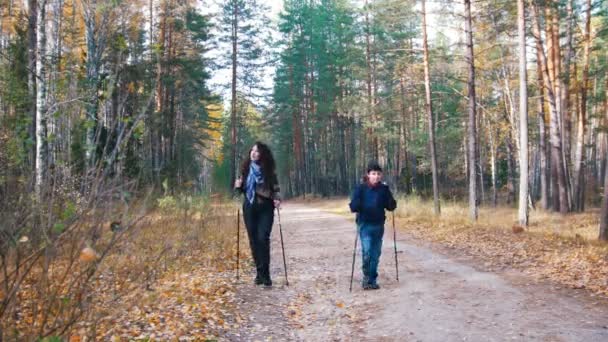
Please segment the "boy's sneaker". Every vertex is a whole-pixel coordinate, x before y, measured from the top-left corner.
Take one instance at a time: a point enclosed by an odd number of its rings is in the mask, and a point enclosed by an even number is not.
[[[256,276],[255,279],[255,285],[262,285],[264,283],[261,277],[260,276]]]
[[[363,283],[362,285],[362,289],[365,290],[373,289],[371,287],[371,284],[367,283]]]
[[[374,284],[370,284],[369,287],[371,289],[375,290],[380,289],[380,286],[376,283],[372,283]]]
[[[263,279],[262,282],[264,286],[268,288],[271,287],[272,287],[272,282],[270,278],[270,277]]]

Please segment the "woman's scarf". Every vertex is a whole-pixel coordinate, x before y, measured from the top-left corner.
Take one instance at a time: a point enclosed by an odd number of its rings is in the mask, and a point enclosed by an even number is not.
[[[262,173],[259,163],[258,165],[255,161],[251,161],[249,169],[249,173],[246,182],[246,196],[248,201],[252,204],[255,198],[255,194],[256,184],[263,184],[264,180],[263,179]]]

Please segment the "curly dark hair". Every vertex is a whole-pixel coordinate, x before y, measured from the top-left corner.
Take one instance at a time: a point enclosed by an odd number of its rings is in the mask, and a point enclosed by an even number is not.
[[[246,157],[242,163],[240,172],[243,178],[243,180],[247,179],[247,174],[248,176],[251,160],[250,156],[252,148],[256,146],[260,155],[258,162],[261,168],[265,183],[268,184],[272,182],[276,182],[276,173],[275,175],[276,166],[274,158],[269,146],[259,141],[256,141],[252,147],[248,152]]]

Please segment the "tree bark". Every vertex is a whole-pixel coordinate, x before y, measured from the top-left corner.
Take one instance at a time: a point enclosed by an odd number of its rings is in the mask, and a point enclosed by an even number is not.
[[[476,167],[477,161],[476,157],[477,153],[476,134],[476,107],[475,84],[475,72],[474,57],[473,40],[471,10],[471,0],[464,0],[465,12],[465,29],[467,49],[465,58],[468,64],[468,117],[468,139],[469,181],[469,216],[472,221],[476,221],[478,217],[477,196],[477,186]]]
[[[540,169],[540,202],[543,209],[548,209],[549,193],[547,174],[547,154],[546,141],[545,112],[544,105],[545,101],[544,96],[545,93],[543,83],[543,77],[540,53],[541,51],[537,44],[537,73],[538,99],[538,114],[539,136]]]
[[[98,106],[99,98],[98,94],[99,78],[99,72],[101,60],[99,41],[98,32],[99,27],[97,23],[97,0],[93,0],[88,3],[82,2],[84,15],[87,52],[86,57],[86,68],[87,80],[89,88],[89,102],[87,105],[87,114],[86,149],[85,151],[88,167],[92,167],[95,163],[96,139],[96,134],[98,122]]]
[[[369,15],[369,10],[370,12],[368,1],[366,0],[364,5],[365,15],[365,36],[366,52],[365,56],[366,60],[366,79],[367,101],[368,110],[367,113],[367,120],[371,120],[373,124],[375,116],[375,105],[373,83],[372,68],[371,31]],[[371,144],[370,149],[366,156],[369,159],[373,159],[377,161],[378,155],[377,137],[372,125],[370,125],[367,130],[368,138]]]
[[[520,151],[519,149],[520,163],[519,194],[519,207],[518,214],[519,224],[526,227],[528,223],[528,133],[527,93],[527,68],[526,51],[525,28],[525,11],[524,0],[518,0],[517,4],[518,10],[519,66],[520,104],[519,108],[520,112],[519,119],[520,127],[519,131],[520,135]]]
[[[38,0],[28,0],[28,6],[29,10],[28,17],[28,94],[30,99],[35,99],[37,95],[36,90],[36,72],[37,68],[36,66],[37,56],[36,52],[37,42],[37,23],[38,15],[37,11],[38,7]],[[31,100],[30,105],[29,112],[32,123],[29,128],[31,138],[32,137],[36,137],[36,125],[37,119],[36,102],[35,100]],[[37,167],[36,148],[35,144],[31,150],[30,148],[30,160],[32,160],[34,179],[34,184],[36,184]]]
[[[591,38],[590,32],[591,22],[591,0],[586,0],[586,17],[584,39],[585,43],[584,48],[584,60],[582,81],[581,88],[581,105],[578,113],[577,128],[576,147],[574,165],[574,188],[574,209],[580,211],[584,211],[585,163],[585,137],[587,121],[587,91],[589,84],[589,66],[590,60]]]
[[[46,168],[47,150],[47,128],[46,124],[47,96],[46,71],[47,66],[46,59],[46,38],[46,0],[38,1],[37,16],[37,30],[36,34],[37,38],[36,51],[36,75],[38,79],[36,86],[36,162],[35,191],[38,199],[41,199],[41,195]]]
[[[429,139],[429,143],[431,158],[432,177],[433,185],[434,211],[435,215],[440,215],[440,205],[438,181],[437,160],[436,155],[435,132],[435,126],[432,107],[431,89],[430,80],[429,62],[426,21],[426,11],[425,0],[422,0],[422,17],[423,21],[422,25],[423,33],[424,67],[425,89],[425,104],[426,114],[428,118]]]
[[[551,161],[552,165],[551,170],[554,187],[556,193],[553,194],[553,209],[562,213],[567,213],[569,209],[566,181],[563,159],[558,109],[557,103],[558,99],[554,90],[553,83],[550,75],[548,63],[543,47],[542,40],[540,33],[540,27],[536,5],[534,3],[530,6],[534,35],[537,41],[537,47],[540,51],[539,55],[541,58],[541,64],[543,71],[549,103],[551,111],[550,130],[551,152]]]
[[[237,113],[236,109],[237,103],[236,85],[237,79],[237,59],[238,37],[238,1],[234,0],[233,5],[232,32],[232,54],[231,58],[232,64],[231,98],[231,150],[230,173],[230,182],[229,187],[232,187],[235,181],[238,170],[237,159]]]
[[[603,197],[600,217],[599,236],[599,240],[608,241],[608,172],[606,172],[604,182],[604,195]]]

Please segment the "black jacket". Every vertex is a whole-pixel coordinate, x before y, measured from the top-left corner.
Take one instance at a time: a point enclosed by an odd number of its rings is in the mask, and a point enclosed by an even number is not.
[[[358,185],[354,190],[349,204],[351,211],[357,213],[357,223],[361,222],[375,224],[384,224],[386,218],[385,213],[385,209],[391,211],[396,209],[397,204],[387,184],[381,183],[376,186],[372,187],[365,183]]]

